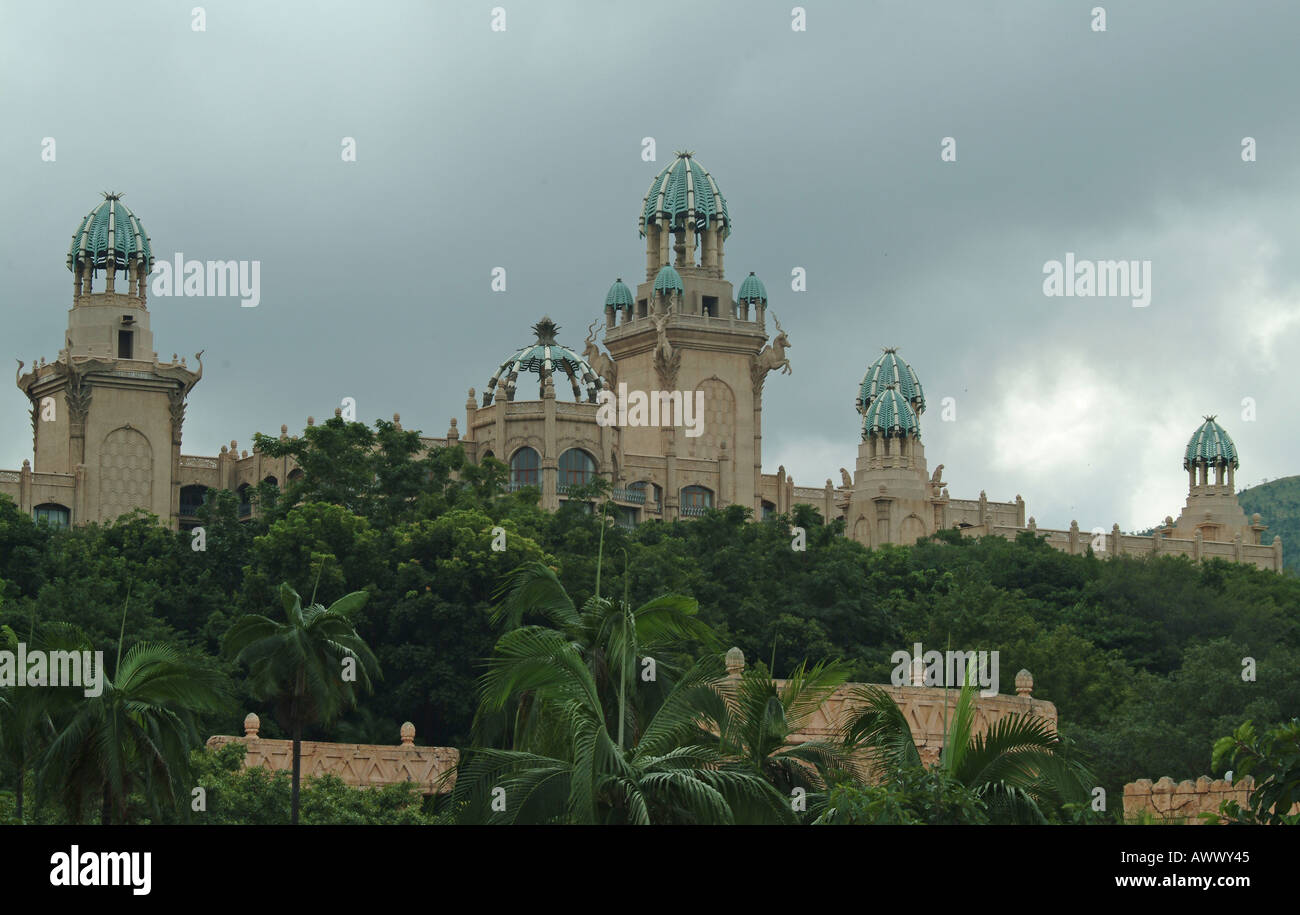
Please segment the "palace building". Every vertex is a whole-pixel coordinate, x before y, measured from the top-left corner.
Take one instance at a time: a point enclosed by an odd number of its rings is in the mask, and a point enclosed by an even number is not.
[[[1010,537],[1032,530],[1057,549],[1079,554],[1184,554],[1196,559],[1217,557],[1282,571],[1281,538],[1266,544],[1259,515],[1247,520],[1234,493],[1237,448],[1212,416],[1195,429],[1183,458],[1190,488],[1183,511],[1146,536],[1111,531],[1039,528],[1019,496],[1012,502],[950,498],[941,464],[930,474],[920,431],[926,403],[920,378],[892,347],[866,368],[856,399],[857,419],[845,419],[846,446],[855,423],[858,434],[855,470],[816,488],[796,486],[784,467],[765,474],[762,463],[763,392],[770,376],[791,374],[790,344],[759,277],[750,271],[736,288],[727,277],[723,258],[733,225],[717,182],[690,152],[680,152],[654,179],[641,205],[637,228],[645,243],[645,274],[634,287],[617,278],[594,313],[581,353],[561,343],[557,324],[545,316],[532,326],[533,340],[511,350],[478,394],[469,388],[463,429],[453,417],[445,437],[423,439],[429,448],[460,444],[473,462],[493,457],[510,466],[510,488],[538,487],[543,508],[557,509],[573,490],[599,476],[609,481],[620,524],[687,518],[730,505],[744,505],[759,519],[808,503],[829,519],[844,518],[846,534],[869,547],[914,541],[942,529]],[[188,393],[203,376],[202,351],[192,369],[184,358],[161,362],[155,350],[146,290],[155,259],[144,227],[117,194],[109,194],[77,225],[65,262],[75,281],[64,345],[53,360],[18,364],[17,385],[31,403],[34,458],[17,471],[0,471],[0,493],[48,524],[103,523],[144,508],[175,529],[191,526],[209,488],[241,493],[241,511],[251,516],[250,490],[262,482],[287,483],[300,473],[292,461],[239,450],[235,440],[210,457],[183,454],[181,437]],[[630,392],[629,403],[651,404],[679,420],[682,408],[703,407],[691,431],[677,421],[609,423],[601,411],[612,392]]]

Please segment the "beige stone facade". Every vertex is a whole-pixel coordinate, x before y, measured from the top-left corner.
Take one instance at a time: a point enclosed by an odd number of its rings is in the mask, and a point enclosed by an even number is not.
[[[1147,819],[1160,824],[1203,825],[1207,822],[1200,815],[1207,813],[1219,815],[1222,802],[1232,800],[1244,809],[1248,807],[1249,797],[1255,787],[1254,779],[1249,776],[1235,782],[1203,776],[1193,781],[1187,779],[1177,783],[1167,776],[1154,782],[1147,778],[1124,785],[1123,816],[1126,823]],[[1290,813],[1300,813],[1300,802],[1292,806]]]
[[[769,305],[765,288],[751,273],[736,291],[723,269],[729,224],[715,181],[684,152],[657,179],[644,203],[645,278],[633,291],[618,281],[591,324],[581,356],[558,343],[549,318],[535,326],[539,341],[505,362],[479,399],[470,387],[462,430],[454,417],[445,437],[423,439],[428,448],[460,444],[473,462],[493,457],[511,466],[510,487],[537,486],[544,508],[555,510],[573,488],[598,476],[610,482],[620,524],[696,516],[711,508],[741,505],[760,518],[808,503],[829,519],[844,519],[847,535],[870,547],[910,543],[943,529],[1011,537],[1034,530],[1057,550],[1108,555],[1170,554],[1222,558],[1281,572],[1281,539],[1266,543],[1260,517],[1246,520],[1232,488],[1236,459],[1190,467],[1187,506],[1150,537],[1096,530],[1038,528],[1019,495],[1014,502],[951,498],[942,478],[943,464],[930,474],[919,428],[925,402],[916,377],[891,349],[869,369],[860,400],[858,459],[837,485],[798,487],[786,469],[762,471],[763,392],[772,375],[790,375],[790,340]],[[72,254],[74,291],[65,344],[54,361],[20,367],[16,383],[32,404],[35,459],[16,471],[0,471],[0,491],[28,511],[57,523],[108,522],[135,508],[149,510],[173,528],[190,526],[208,488],[245,492],[265,480],[282,485],[299,472],[291,461],[239,450],[235,440],[212,457],[182,454],[181,434],[187,394],[202,376],[201,352],[192,370],[184,359],[158,360],[146,305],[144,260],[130,260],[125,292],[114,291],[114,260]],[[682,423],[603,422],[599,398],[624,391],[701,404],[694,435]],[[693,176],[685,218],[663,201],[664,175]],[[97,263],[105,269],[105,288],[91,290]],[[556,393],[566,374],[575,399]],[[695,215],[709,202],[711,220]],[[525,382],[535,374],[535,395]]]

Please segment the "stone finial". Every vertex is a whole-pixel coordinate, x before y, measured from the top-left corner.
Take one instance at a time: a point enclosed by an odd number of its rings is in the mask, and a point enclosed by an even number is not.
[[[307,419],[307,424],[309,427],[313,427],[315,423],[314,417],[310,415]]]
[[[1018,696],[1032,697],[1033,679],[1032,674],[1026,669],[1022,669],[1016,674],[1015,681],[1016,692]]]
[[[1037,529],[1037,525],[1036,520],[1034,516],[1030,516],[1027,524],[1027,528],[1032,531]]]
[[[246,448],[241,453],[241,458],[245,459],[249,457],[249,454]]]
[[[743,672],[745,665],[745,659],[742,650],[734,646],[726,652],[725,659],[727,671],[729,676],[738,676]]]
[[[174,365],[177,362],[178,358],[178,354],[174,352],[171,357],[171,361]]]
[[[1262,517],[1260,513],[1257,512],[1252,514],[1251,519],[1251,523],[1256,525],[1261,523]]]
[[[30,459],[24,459],[22,463],[22,470],[25,472],[29,472],[31,468]]]
[[[282,424],[280,432],[280,440],[287,440],[288,436],[287,431],[287,424]]]
[[[342,407],[334,407],[334,416],[337,418],[341,418],[342,414]]]
[[[258,715],[250,712],[244,720],[245,737],[249,739],[257,739],[259,734],[260,726],[260,720]]]
[[[229,448],[231,452],[237,452],[238,448],[237,441],[232,439],[230,443]]]
[[[222,445],[220,449],[220,454],[225,455],[228,451],[228,450],[227,446],[223,445]]]
[[[407,721],[402,724],[400,728],[400,746],[414,746],[414,739],[416,731],[415,727],[412,722]]]
[[[1174,527],[1174,521],[1172,516],[1167,516],[1164,520],[1165,526],[1170,527]]]

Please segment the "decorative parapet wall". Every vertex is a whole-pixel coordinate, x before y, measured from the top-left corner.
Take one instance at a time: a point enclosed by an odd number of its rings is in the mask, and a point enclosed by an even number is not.
[[[374,787],[411,782],[418,784],[425,795],[449,792],[454,785],[459,753],[455,748],[437,747],[418,747],[414,745],[415,726],[408,722],[401,727],[401,744],[396,746],[353,744],[307,741],[301,742],[301,773],[304,778],[333,775],[350,785],[360,787]],[[292,741],[259,738],[260,722],[257,715],[249,714],[245,720],[245,737],[213,736],[205,744],[211,751],[232,743],[242,743],[247,749],[244,768],[259,766],[275,772],[292,772]]]
[[[1151,536],[1123,534],[1114,526],[1110,532],[1093,532],[1080,529],[1075,521],[1068,530],[1038,528],[1031,517],[1026,527],[998,524],[980,524],[960,529],[964,536],[981,536],[991,534],[1013,540],[1022,532],[1032,532],[1054,549],[1074,555],[1085,555],[1091,547],[1097,556],[1182,555],[1197,561],[1214,558],[1251,564],[1261,569],[1281,573],[1283,569],[1281,538],[1275,536],[1272,545],[1244,543],[1239,537],[1229,542],[1174,538],[1158,533]]]
[[[939,687],[882,685],[882,689],[898,704],[908,722],[924,763],[928,765],[937,761],[946,736],[947,726],[954,714],[961,691]],[[1033,676],[1022,670],[1015,678],[1017,694],[976,698],[972,734],[982,734],[1004,718],[1015,715],[1030,715],[1044,719],[1055,729],[1059,718],[1053,702],[1032,698]],[[796,744],[817,740],[838,741],[841,727],[860,705],[854,694],[863,684],[845,683],[813,715],[803,729],[791,735],[790,742]],[[743,653],[733,648],[728,654],[728,671],[734,677],[739,677],[744,667]],[[779,687],[784,687],[786,680],[774,680]]]
[[[1169,824],[1203,824],[1200,813],[1218,813],[1222,802],[1233,799],[1244,808],[1254,787],[1253,778],[1247,777],[1235,783],[1203,776],[1194,781],[1187,780],[1177,783],[1167,776],[1153,783],[1149,778],[1124,785],[1123,814],[1125,822],[1133,822],[1147,815],[1159,822]]]

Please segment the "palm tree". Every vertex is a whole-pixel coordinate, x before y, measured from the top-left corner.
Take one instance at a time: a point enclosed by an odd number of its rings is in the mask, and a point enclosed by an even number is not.
[[[0,763],[15,776],[16,817],[21,823],[24,816],[25,784],[27,775],[37,764],[45,749],[57,734],[53,719],[58,712],[82,697],[79,688],[28,688],[11,687],[0,690]],[[64,623],[46,623],[38,631],[33,621],[27,639],[27,645],[47,651],[63,650],[80,651],[89,644],[84,634],[74,626]],[[0,626],[0,644],[7,650],[16,651],[20,639],[9,626]]]
[[[790,737],[803,730],[839,686],[847,680],[848,671],[839,661],[820,662],[809,669],[803,662],[780,687],[761,663],[747,668],[738,679],[729,679],[723,687],[727,707],[718,736],[721,750],[763,778],[788,799],[797,788],[807,792],[823,791],[831,779],[859,779],[859,772],[851,751],[841,743],[819,740],[791,744]]]
[[[463,755],[450,805],[462,822],[619,824],[686,823],[728,824],[743,819],[789,820],[784,799],[754,771],[736,765],[708,731],[727,713],[720,685],[726,675],[716,654],[685,670],[629,747],[611,732],[607,696],[603,696],[583,646],[557,630],[524,626],[502,635],[480,685],[481,710],[502,710],[510,698],[526,691],[532,699],[531,714],[547,725],[548,736],[529,749],[472,748]]]
[[[274,703],[277,717],[292,735],[292,773],[291,822],[298,825],[301,764],[301,739],[305,727],[314,723],[328,724],[341,712],[356,705],[358,687],[370,692],[373,678],[380,676],[379,664],[365,641],[357,634],[351,617],[364,605],[369,594],[361,591],[349,593],[327,608],[314,602],[304,610],[297,592],[286,581],[279,590],[286,621],[280,622],[252,613],[237,620],[224,637],[223,654],[249,666],[249,687],[256,698]]]
[[[1064,803],[1083,803],[1089,798],[1086,785],[1094,783],[1087,769],[1065,753],[1053,726],[1045,719],[1023,713],[1002,718],[983,734],[972,736],[975,688],[968,676],[949,725],[936,769],[984,801],[992,822],[1045,823],[1044,808],[1052,809]],[[924,768],[907,720],[894,699],[880,686],[863,686],[854,691],[860,707],[849,715],[843,731],[845,746],[870,752],[885,781]]]
[[[715,649],[718,643],[712,629],[699,619],[697,601],[681,595],[663,595],[634,608],[629,601],[626,584],[621,602],[600,596],[600,563],[598,559],[596,592],[579,610],[552,568],[540,562],[526,563],[510,574],[498,594],[502,599],[493,612],[492,622],[504,625],[507,634],[524,631],[554,633],[575,645],[594,682],[605,720],[612,728],[620,748],[636,741],[647,719],[692,662],[689,650],[699,647]],[[524,682],[510,695],[493,694],[476,717],[475,731],[481,742],[488,738],[500,712],[514,711],[510,727],[515,748],[545,746],[553,725],[531,695],[532,687]],[[524,618],[536,618],[546,625],[524,626]],[[653,679],[637,676],[653,667]]]
[[[116,668],[99,696],[82,698],[70,722],[58,733],[48,749],[48,758],[59,779],[62,798],[72,817],[79,821],[85,798],[99,792],[102,824],[124,820],[129,796],[140,787],[158,812],[160,796],[174,803],[178,792],[187,782],[189,752],[202,743],[194,721],[196,713],[217,711],[222,705],[221,675],[185,657],[175,645],[139,643],[122,657],[120,641]]]

